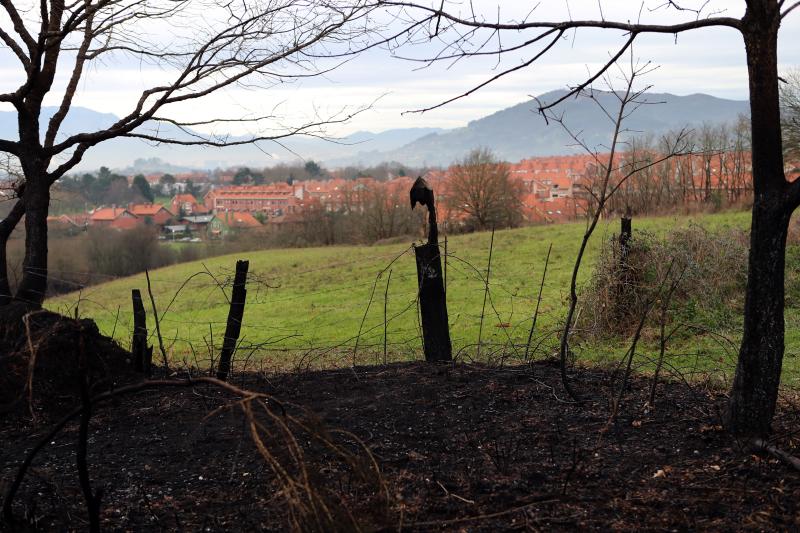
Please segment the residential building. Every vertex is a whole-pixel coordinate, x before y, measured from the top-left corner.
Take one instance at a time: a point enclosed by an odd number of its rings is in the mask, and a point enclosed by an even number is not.
[[[47,219],[48,228],[52,231],[70,235],[74,235],[86,230],[89,223],[89,217],[85,214],[69,215],[52,216],[48,216]]]
[[[192,194],[184,193],[182,194],[178,194],[173,197],[171,203],[171,212],[176,216],[187,216],[204,215],[209,213],[209,209],[202,204],[201,205]]]
[[[128,207],[128,211],[143,221],[143,223],[148,224],[162,226],[166,224],[173,218],[173,213],[166,209],[163,205],[149,203],[147,204],[130,204]]]
[[[204,198],[205,207],[217,213],[224,212],[263,212],[268,217],[292,214],[299,211],[299,204],[303,197],[304,188],[300,186],[296,187],[285,183],[274,183],[276,184],[253,186],[228,186],[212,189]]]
[[[142,221],[134,214],[124,208],[119,208],[115,207],[99,208],[90,213],[89,220],[90,225],[97,226],[114,228],[115,229],[130,229],[139,226]]]
[[[261,223],[251,214],[246,212],[226,211],[216,215],[208,222],[206,233],[209,238],[221,238],[233,231],[242,230],[253,230],[263,227]]]

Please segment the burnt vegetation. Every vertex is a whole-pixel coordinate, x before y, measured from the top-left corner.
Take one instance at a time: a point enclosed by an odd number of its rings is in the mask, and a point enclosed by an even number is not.
[[[799,526],[800,460],[796,457],[797,393],[779,387],[784,354],[785,302],[800,293],[795,275],[785,276],[786,261],[798,261],[790,237],[790,217],[800,201],[800,181],[786,179],[777,68],[778,28],[800,2],[752,0],[740,19],[670,1],[657,7],[689,14],[687,21],[669,26],[599,20],[540,21],[533,12],[524,21],[492,22],[452,6],[389,0],[365,2],[287,0],[249,3],[205,19],[175,52],[145,41],[140,23],[169,21],[205,6],[187,0],[165,5],[134,1],[43,2],[35,25],[13,3],[4,0],[0,38],[21,65],[20,87],[1,96],[19,115],[19,140],[0,140],[0,148],[20,162],[13,206],[0,225],[0,387],[2,527],[10,531],[80,529],[364,531],[421,530],[795,529]],[[274,280],[242,259],[225,276],[205,269],[180,282],[170,302],[155,298],[148,270],[156,259],[144,232],[131,253],[105,234],[89,235],[93,267],[122,274],[125,268],[145,269],[146,285],[130,293],[135,319],[129,351],[99,332],[93,321],[80,318],[80,296],[72,318],[41,309],[50,279],[47,223],[51,188],[92,146],[120,135],[164,143],[213,146],[272,141],[294,134],[324,135],[324,126],[345,118],[325,117],[240,141],[214,137],[166,139],[147,123],[197,126],[164,116],[165,108],[247,81],[268,88],[289,79],[324,74],[323,60],[337,60],[380,44],[395,51],[433,37],[445,47],[431,62],[510,52],[496,36],[521,32],[531,57],[517,69],[532,65],[570,32],[587,28],[624,32],[625,41],[606,63],[567,95],[591,95],[592,85],[616,68],[625,84],[608,116],[613,139],[603,152],[585,142],[551,102],[538,110],[592,156],[596,172],[586,186],[589,209],[566,293],[566,315],[549,331],[536,330],[551,252],[544,263],[525,343],[497,311],[492,277],[495,227],[516,225],[518,196],[503,164],[478,151],[461,163],[454,204],[465,206],[473,229],[492,229],[485,265],[470,264],[449,250],[446,234],[440,235],[436,196],[421,178],[389,214],[362,212],[362,220],[423,229],[428,240],[399,252],[375,275],[360,327],[335,343],[294,351],[281,347],[283,332],[260,344],[245,335],[254,297],[271,298]],[[675,33],[720,26],[741,33],[747,53],[751,95],[752,226],[750,233],[689,228],[654,236],[637,230],[632,213],[647,212],[650,203],[688,195],[714,204],[710,184],[690,192],[648,188],[661,176],[680,174],[679,157],[691,156],[710,166],[717,142],[744,146],[744,132],[680,132],[655,144],[623,140],[625,119],[643,103],[635,81],[653,68],[629,53],[637,37],[649,33]],[[145,90],[131,112],[110,128],[61,138],[57,133],[88,67],[119,52],[174,67],[175,80]],[[228,309],[224,338],[214,340],[211,320],[205,352],[175,353],[177,341],[161,334],[172,305],[194,278],[203,278]],[[483,300],[476,341],[454,347],[449,333],[460,302],[447,301],[448,267],[476,280]],[[697,357],[687,373],[671,347],[711,339],[736,354],[733,368]],[[388,323],[407,313],[417,324],[397,345],[421,347],[426,362],[389,362]],[[413,279],[393,279],[413,286],[416,294],[396,316],[387,311],[393,268],[414,252],[417,271]],[[602,218],[623,213],[619,233],[605,240],[588,284],[578,282],[590,242]],[[58,113],[40,130],[41,108],[67,51],[73,55]],[[20,280],[10,284],[5,245],[24,214],[25,240]],[[583,347],[610,340],[628,349],[607,366],[581,365]],[[333,244],[337,238],[331,214],[323,208],[305,221],[305,230]],[[742,161],[733,157],[726,202],[740,202]],[[295,365],[291,373],[269,371],[263,360],[278,351]],[[791,146],[793,99],[785,93],[783,123]],[[396,24],[371,30],[373,12],[386,10]],[[723,334],[739,316],[743,333],[738,346]],[[364,325],[383,292],[383,323]],[[491,322],[502,333],[487,341],[483,334]],[[208,124],[254,119],[219,116]],[[241,172],[241,183],[259,180],[252,172]],[[324,171],[316,164],[303,167],[313,177]],[[383,365],[375,341],[382,329]],[[134,194],[149,195],[140,179]],[[410,215],[417,203],[428,212]]]

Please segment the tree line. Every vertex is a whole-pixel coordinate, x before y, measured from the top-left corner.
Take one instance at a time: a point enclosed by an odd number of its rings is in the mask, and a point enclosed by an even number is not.
[[[695,129],[668,132],[659,136],[643,135],[632,138],[628,143],[628,149],[623,153],[615,177],[627,176],[630,169],[639,169],[624,181],[608,203],[608,212],[629,213],[644,215],[661,214],[696,208],[717,210],[725,207],[750,205],[753,193],[750,150],[750,134],[747,116],[740,116],[735,122],[718,124],[705,124]],[[679,136],[688,149],[685,154],[664,158]],[[591,192],[596,188],[596,169],[590,169],[585,184]]]

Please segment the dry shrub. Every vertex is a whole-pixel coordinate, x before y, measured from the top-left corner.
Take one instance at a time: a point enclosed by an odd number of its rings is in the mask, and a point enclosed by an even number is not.
[[[747,275],[748,238],[746,232],[735,228],[714,232],[694,224],[684,228],[676,229],[661,237],[645,231],[635,231],[630,241],[627,261],[623,264],[620,257],[620,246],[617,238],[612,238],[603,245],[592,277],[580,295],[582,309],[577,326],[578,332],[591,337],[607,337],[630,334],[653,300],[666,293],[673,282],[678,282],[670,303],[670,314],[673,320],[710,329],[726,328],[742,312]],[[657,313],[653,313],[651,321],[656,320]]]
[[[124,231],[116,231],[105,228],[90,228],[88,232],[88,253],[90,266],[94,270],[110,276],[127,276],[173,263],[170,251],[160,246],[157,239],[158,230],[154,227],[144,226]]]
[[[327,429],[319,418],[307,409],[291,404],[279,405],[260,399],[246,399],[240,403],[252,439],[260,456],[270,468],[274,477],[273,492],[284,499],[288,530],[299,532],[348,532],[383,529],[390,523],[392,499],[378,464],[368,447],[352,433]]]

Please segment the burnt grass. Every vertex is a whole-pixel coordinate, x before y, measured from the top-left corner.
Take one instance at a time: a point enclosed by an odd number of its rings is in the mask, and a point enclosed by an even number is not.
[[[329,435],[354,457],[362,455],[355,436],[365,444],[379,464],[388,499],[377,482],[355,474],[361,463],[343,461],[305,435],[296,437],[310,478],[328,505],[368,530],[406,531],[589,530],[783,530],[799,528],[800,474],[773,457],[742,450],[721,429],[718,413],[723,394],[676,381],[661,385],[654,408],[645,405],[650,382],[644,377],[633,378],[616,422],[609,423],[612,373],[601,369],[574,369],[572,379],[588,401],[578,404],[565,400],[555,364],[544,362],[529,366],[497,368],[464,364],[431,366],[421,363],[267,376],[248,374],[233,376],[235,385],[269,393],[284,403],[273,409],[279,418],[294,414],[309,421],[309,430]],[[103,490],[101,520],[104,531],[281,531],[290,528],[288,495],[256,449],[239,405],[211,412],[238,399],[208,384],[187,388],[162,388],[134,393],[98,406],[90,425],[88,458],[92,486]],[[88,519],[75,464],[78,421],[67,426],[36,458],[13,505],[16,522],[6,530],[87,530]],[[5,491],[24,454],[49,426],[41,419],[36,425],[7,417],[0,428],[0,483]],[[776,419],[775,445],[792,454],[799,416],[786,398]],[[264,437],[279,459],[291,462],[279,438]],[[343,521],[340,530],[354,529],[352,522]],[[312,522],[300,522],[301,527],[315,529]]]

